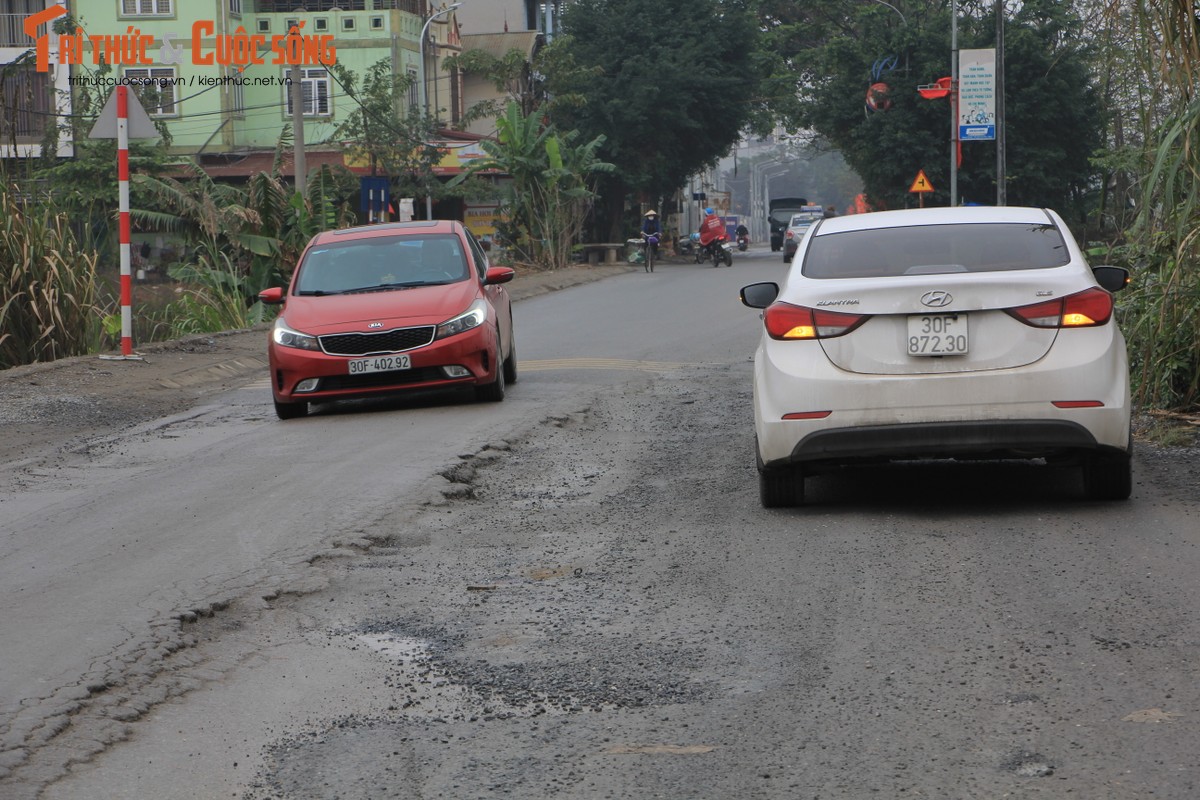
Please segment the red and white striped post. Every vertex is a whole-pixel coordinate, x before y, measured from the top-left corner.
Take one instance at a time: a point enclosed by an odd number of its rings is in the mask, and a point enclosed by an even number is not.
[[[119,248],[120,270],[121,334],[121,354],[126,357],[132,356],[132,294],[129,159],[128,87],[124,85],[116,86],[118,183],[119,197]]]

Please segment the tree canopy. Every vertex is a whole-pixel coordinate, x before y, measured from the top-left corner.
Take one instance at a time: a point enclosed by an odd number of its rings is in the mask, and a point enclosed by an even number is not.
[[[790,129],[812,131],[841,151],[852,168],[862,177],[869,196],[891,208],[912,204],[907,190],[921,169],[937,189],[931,201],[941,204],[949,202],[951,112],[948,99],[925,100],[916,89],[951,74],[950,15],[946,3],[923,2],[898,5],[857,0],[799,4],[773,0],[761,0],[765,49],[772,53],[774,69],[767,78],[772,107]],[[1005,77],[1008,203],[1053,206],[1067,213],[1079,207],[1095,173],[1088,159],[1102,144],[1103,120],[1090,72],[1086,38],[1079,35],[1081,23],[1071,5],[1045,0],[1028,0],[1005,20]],[[960,201],[991,203],[996,197],[995,145],[964,142],[958,176]],[[957,24],[959,49],[994,47],[996,30],[992,4],[959,3]],[[888,87],[874,111],[866,107],[867,89],[878,82]]]
[[[622,214],[627,196],[634,191],[649,203],[671,195],[693,174],[722,157],[738,139],[753,114],[752,97],[762,73],[756,45],[757,23],[749,0],[580,0],[565,7],[562,17],[564,33],[547,48],[555,70],[547,75],[547,88],[555,99],[549,110],[559,130],[579,130],[583,140],[606,137],[597,156],[617,167],[602,183],[603,209],[598,209],[599,227],[610,237],[624,238]]]

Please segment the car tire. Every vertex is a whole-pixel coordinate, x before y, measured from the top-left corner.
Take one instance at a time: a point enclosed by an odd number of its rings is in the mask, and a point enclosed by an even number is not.
[[[1082,465],[1085,496],[1090,500],[1107,501],[1127,500],[1131,496],[1132,484],[1131,451],[1118,456],[1100,456],[1086,457]]]
[[[510,344],[510,349],[507,357],[503,363],[504,379],[507,385],[515,384],[518,379],[518,370],[515,341]]]
[[[483,402],[499,402],[504,400],[506,387],[504,362],[496,364],[495,373],[495,378],[491,383],[476,387],[476,399]]]
[[[280,420],[287,420],[307,416],[309,404],[306,402],[281,402],[276,400],[274,403],[275,412]]]
[[[765,508],[787,508],[801,506],[804,502],[804,474],[800,468],[794,466],[759,469],[759,484],[761,505]]]

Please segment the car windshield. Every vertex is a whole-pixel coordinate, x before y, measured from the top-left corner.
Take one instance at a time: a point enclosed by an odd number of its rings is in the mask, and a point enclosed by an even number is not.
[[[295,292],[304,295],[318,295],[401,289],[458,282],[468,278],[468,266],[460,238],[451,234],[419,236],[412,235],[373,237],[321,245],[310,249],[300,265]]]
[[[1051,224],[971,223],[882,228],[817,235],[810,239],[801,273],[810,278],[847,278],[1040,269],[1063,266],[1069,262],[1070,255],[1061,233]]]

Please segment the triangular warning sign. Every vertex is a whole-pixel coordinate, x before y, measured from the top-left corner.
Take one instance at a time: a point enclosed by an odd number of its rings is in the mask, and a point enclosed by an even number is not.
[[[919,170],[918,174],[908,192],[917,193],[931,192],[935,190],[923,170]]]
[[[127,88],[127,106],[128,134],[129,138],[158,138],[159,134],[152,120],[132,90]],[[113,139],[117,138],[117,104],[115,89],[109,96],[97,119],[89,135],[90,139],[108,138]]]

